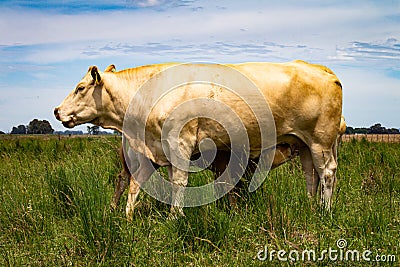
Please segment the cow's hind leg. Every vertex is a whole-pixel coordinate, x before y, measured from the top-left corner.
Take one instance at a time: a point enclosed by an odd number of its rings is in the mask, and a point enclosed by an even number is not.
[[[332,196],[336,180],[336,172],[337,164],[334,151],[335,147],[333,143],[331,147],[324,146],[317,144],[313,144],[311,147],[311,152],[315,169],[316,169],[321,180],[321,198],[323,206],[328,210],[330,210]]]
[[[313,162],[313,161],[310,149],[305,145],[300,148],[300,159],[302,164],[302,168],[304,172],[306,179],[307,192],[309,197],[314,197],[317,193],[318,188],[320,180],[320,178],[317,172],[314,167]]]
[[[173,189],[172,187],[171,210],[171,218],[176,218],[178,214],[179,215],[184,216],[183,208],[184,204],[184,192],[186,185],[187,187],[188,179],[188,172],[177,167],[173,166],[171,168],[172,174],[172,178],[170,175],[170,179],[172,183]]]

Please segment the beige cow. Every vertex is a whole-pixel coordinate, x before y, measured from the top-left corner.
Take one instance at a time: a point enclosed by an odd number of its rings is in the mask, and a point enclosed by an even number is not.
[[[246,63],[228,65],[246,76],[259,88],[271,109],[276,128],[276,147],[282,146],[297,147],[306,177],[309,195],[316,195],[319,180],[321,182],[321,198],[325,206],[329,209],[336,178],[336,150],[342,111],[342,88],[340,82],[331,70],[323,66],[311,64],[301,61],[285,63]],[[113,66],[108,67],[105,72],[101,72],[94,66],[89,68],[88,72],[76,87],[54,111],[55,115],[65,126],[71,128],[82,123],[91,123],[107,128],[122,131],[124,119],[130,100],[143,84],[153,76],[178,64],[160,64],[135,68],[112,73]],[[230,92],[217,94],[214,88],[203,87],[197,85],[196,89],[189,86],[176,93],[159,108],[153,110],[146,127],[146,140],[152,140],[151,145],[144,145],[135,146],[137,140],[129,140],[132,148],[136,150],[138,167],[131,180],[131,185],[127,204],[133,205],[138,192],[134,192],[136,180],[141,181],[147,180],[151,174],[144,160],[149,158],[155,165],[168,166],[170,177],[173,184],[186,186],[188,175],[186,171],[171,165],[160,144],[161,129],[165,119],[165,115],[182,102],[198,97],[212,97],[226,103],[235,103],[236,112],[241,118],[249,135],[251,159],[255,159],[261,154],[259,141],[256,137],[259,130],[254,127],[254,119],[242,104]],[[215,136],[217,127],[205,119],[187,123],[179,137],[179,149],[188,159],[199,151],[197,145],[202,138]],[[218,145],[229,143],[229,137],[218,132],[217,148],[223,150],[227,148]],[[134,104],[139,108],[146,108],[148,104],[145,100]],[[173,211],[183,213],[178,200],[173,207]],[[191,65],[200,68],[203,65]],[[141,99],[147,99],[144,94]]]

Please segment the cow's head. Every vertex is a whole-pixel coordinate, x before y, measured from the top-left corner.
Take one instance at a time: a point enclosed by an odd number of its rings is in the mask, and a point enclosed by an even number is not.
[[[101,118],[103,113],[104,113],[105,103],[108,94],[103,90],[104,84],[102,79],[103,73],[100,72],[96,66],[91,66],[87,73],[74,89],[63,101],[59,106],[54,109],[54,114],[57,119],[61,121],[64,126],[68,128],[72,128],[78,125],[86,123],[90,123],[101,126],[102,124]],[[111,65],[104,71],[114,71],[116,66]]]

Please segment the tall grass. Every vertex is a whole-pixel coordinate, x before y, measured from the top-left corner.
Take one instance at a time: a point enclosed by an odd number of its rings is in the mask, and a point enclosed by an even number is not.
[[[227,197],[205,206],[184,209],[186,216],[175,220],[168,219],[169,207],[153,199],[144,193],[140,194],[133,221],[128,222],[125,217],[123,204],[113,213],[109,208],[115,182],[115,178],[121,167],[117,151],[120,141],[117,137],[106,138],[32,139],[0,139],[0,266],[88,266],[221,266],[334,265],[327,260],[320,262],[279,262],[276,256],[274,261],[259,261],[256,256],[259,249],[294,250],[336,248],[336,239],[345,238],[349,249],[370,250],[375,254],[396,254],[397,265],[400,260],[400,144],[371,143],[367,141],[355,141],[343,143],[339,155],[338,183],[332,213],[328,214],[321,210],[317,199],[308,199],[299,161],[295,160],[272,171],[258,190],[252,193],[241,189],[236,206],[230,207]],[[190,175],[191,185],[209,179],[210,172]],[[366,262],[341,262],[349,266],[364,266]],[[126,202],[126,194],[120,202]]]

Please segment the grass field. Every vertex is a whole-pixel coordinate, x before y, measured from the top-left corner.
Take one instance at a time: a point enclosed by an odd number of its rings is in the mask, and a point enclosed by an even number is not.
[[[256,266],[301,266],[305,265],[324,266],[328,265],[355,266],[400,265],[400,144],[374,143],[363,140],[342,143],[339,154],[338,185],[331,215],[320,210],[317,200],[308,200],[299,161],[295,160],[272,171],[259,189],[255,193],[242,192],[237,207],[231,209],[226,198],[206,206],[184,209],[186,216],[172,221],[168,219],[169,207],[142,193],[132,223],[125,219],[123,204],[114,212],[110,212],[109,205],[114,190],[115,178],[121,167],[118,157],[119,138],[114,137],[100,138],[46,138],[0,139],[0,266]],[[272,260],[260,261],[256,255],[265,255],[264,250],[286,250],[286,259],[290,251],[300,252],[299,260],[294,262],[279,261],[276,251]],[[375,261],[377,255],[391,263],[346,260],[343,255],[350,250],[357,250],[361,253],[366,250],[372,251],[367,257]],[[338,250],[336,261],[326,257],[320,261],[301,257],[304,250],[315,250],[318,258],[321,252],[330,248]],[[205,173],[190,176],[192,185],[204,178]],[[345,239],[348,245],[340,252],[336,243],[338,239]],[[126,201],[125,193],[122,203]]]

